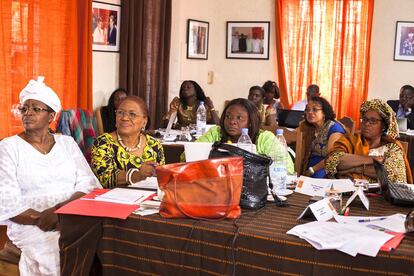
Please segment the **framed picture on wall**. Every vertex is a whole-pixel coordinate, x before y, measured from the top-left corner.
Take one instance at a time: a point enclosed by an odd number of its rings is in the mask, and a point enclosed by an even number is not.
[[[117,5],[109,4],[98,2],[92,2],[92,51],[98,51],[119,52],[120,35],[121,13],[120,15],[121,6]]]
[[[414,61],[414,22],[401,21],[397,21],[396,26],[395,44],[394,51],[394,60],[405,61]]]
[[[270,22],[266,21],[227,21],[226,42],[226,58],[231,59],[260,59],[269,60],[269,38],[270,34],[269,30],[270,26]]]
[[[208,49],[209,27],[209,23],[204,21],[189,19],[187,26],[187,59],[201,59],[208,60]]]

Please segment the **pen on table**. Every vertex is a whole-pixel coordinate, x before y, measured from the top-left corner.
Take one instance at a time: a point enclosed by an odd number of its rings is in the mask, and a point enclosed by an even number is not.
[[[344,216],[349,216],[350,207],[347,207],[344,213]]]
[[[383,217],[381,218],[366,219],[359,219],[358,222],[366,222],[379,221],[384,220],[387,218]]]

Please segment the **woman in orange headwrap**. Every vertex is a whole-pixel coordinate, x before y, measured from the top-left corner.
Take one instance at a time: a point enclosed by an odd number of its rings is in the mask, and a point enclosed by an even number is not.
[[[398,136],[398,130],[395,115],[390,106],[383,101],[378,99],[374,99],[364,102],[361,106],[360,110],[361,116],[361,133],[352,136],[348,135],[341,138],[335,143],[333,149],[330,151],[325,165],[328,175],[334,177],[351,177],[355,179],[366,179],[372,182],[377,182],[377,178],[373,163],[376,160],[383,163],[388,177],[391,182],[413,183],[410,167],[401,144],[396,139]]]

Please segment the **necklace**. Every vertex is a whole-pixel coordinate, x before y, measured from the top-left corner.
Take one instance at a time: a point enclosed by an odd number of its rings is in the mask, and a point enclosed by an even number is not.
[[[138,136],[138,140],[137,145],[133,148],[127,147],[123,142],[123,140],[117,132],[118,141],[121,146],[128,152],[132,152],[140,149],[141,145],[140,146],[141,142],[141,134]]]
[[[41,143],[41,146],[40,146],[36,143],[30,141],[29,137],[25,134],[25,140],[36,149],[36,150],[45,155],[50,151],[50,144],[54,142],[49,138],[45,143]],[[44,150],[44,145],[45,146],[47,147],[47,150]],[[43,147],[41,147],[42,145]]]

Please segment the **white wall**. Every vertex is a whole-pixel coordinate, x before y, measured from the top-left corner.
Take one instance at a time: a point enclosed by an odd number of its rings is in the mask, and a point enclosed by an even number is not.
[[[170,61],[169,100],[178,95],[179,88],[182,81],[188,79],[196,80],[213,100],[218,110],[222,111],[224,100],[239,97],[246,97],[248,88],[253,85],[260,84],[269,79],[277,80],[277,63],[275,55],[275,32],[274,28],[275,12],[275,4],[273,0],[172,0],[172,33]],[[414,62],[393,61],[393,55],[396,21],[414,21],[414,0],[376,0],[374,6],[373,28],[371,46],[371,61],[368,98],[398,99],[399,89],[404,84],[414,84]],[[226,21],[236,21],[254,20],[271,22],[270,45],[270,60],[238,60],[225,58],[225,49]],[[93,90],[94,108],[106,104],[111,92],[118,87],[119,63],[119,53],[93,52]],[[187,22],[189,18],[210,22],[210,28],[208,60],[194,60],[186,58],[186,34]],[[214,84],[207,84],[207,77],[208,71],[214,71]],[[122,0],[107,0],[107,2],[119,4]]]
[[[214,0],[172,0],[172,35],[170,61],[169,100],[178,95],[181,82],[187,79],[196,80],[205,91],[207,96],[211,97],[217,110],[221,111],[225,100],[241,97],[247,97],[249,87],[256,85],[261,85],[267,80],[277,80],[275,53],[275,34],[274,30],[275,4],[273,0],[236,0],[232,1]],[[226,59],[225,55],[226,37],[226,21],[270,21],[270,60],[254,60]],[[209,37],[208,60],[186,59],[186,36],[188,19],[194,19],[209,22]],[[214,71],[214,80],[212,84],[207,84],[208,71]]]
[[[396,25],[396,21],[414,21],[414,0],[376,0],[374,6],[373,27],[371,45],[371,61],[368,98],[398,99],[400,87],[406,84],[414,85],[414,62],[398,61],[393,61]]]
[[[111,94],[114,90],[118,88],[119,84],[119,52],[100,52],[94,51],[92,54],[92,66],[93,70],[92,75],[93,81],[92,85],[93,97],[93,108],[95,109],[101,106],[106,105]],[[105,0],[101,2],[113,4],[120,4],[122,0]],[[121,19],[121,25],[122,23],[122,17]]]

